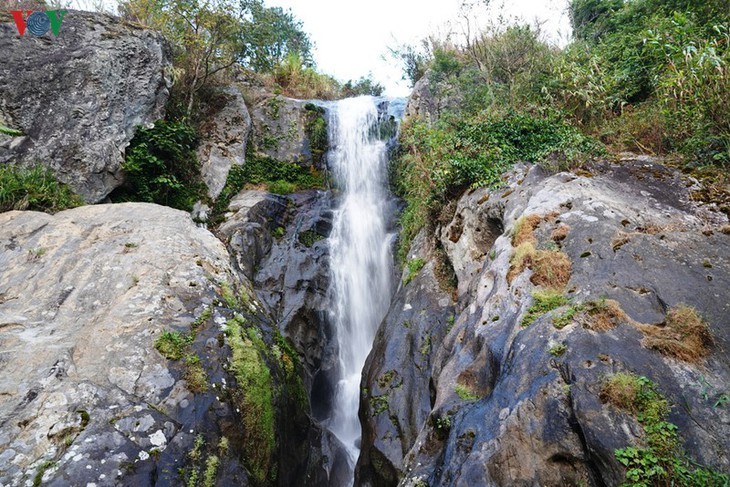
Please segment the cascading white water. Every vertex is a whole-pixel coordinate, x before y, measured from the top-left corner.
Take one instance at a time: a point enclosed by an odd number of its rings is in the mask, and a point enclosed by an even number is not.
[[[328,159],[340,193],[340,203],[334,214],[332,231],[330,235],[330,264],[332,277],[330,292],[332,300],[331,317],[336,329],[336,338],[339,348],[339,361],[340,373],[334,400],[334,408],[330,429],[347,448],[352,469],[358,455],[361,430],[358,418],[359,391],[362,368],[371,349],[377,328],[387,311],[392,293],[391,278],[393,262],[391,248],[394,235],[388,233],[386,220],[390,214],[387,175],[387,144],[377,137],[378,112],[375,99],[371,97],[359,97],[340,101],[334,105],[331,138],[333,146]]]

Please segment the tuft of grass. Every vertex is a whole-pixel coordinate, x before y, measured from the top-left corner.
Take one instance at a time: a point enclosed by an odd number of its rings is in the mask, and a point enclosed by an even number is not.
[[[521,327],[526,327],[533,323],[538,318],[542,315],[555,309],[568,304],[569,300],[561,292],[550,289],[541,291],[537,290],[532,293],[533,299],[533,303],[528,309],[521,323]]]
[[[622,309],[617,301],[603,298],[598,300],[587,302],[583,304],[583,309],[585,313],[585,319],[584,327],[591,330],[602,332],[615,328],[619,323],[624,322],[635,324],[635,322],[628,317]]]
[[[189,390],[194,393],[202,393],[208,391],[208,378],[206,373],[198,356],[194,354],[190,354],[185,357],[185,372],[184,376]]]
[[[664,325],[639,325],[639,329],[646,335],[645,346],[657,350],[661,353],[684,361],[694,363],[707,356],[713,343],[713,339],[707,324],[699,315],[695,309],[685,305],[679,305],[669,310]]]
[[[0,164],[0,212],[15,210],[23,210],[40,211],[52,213],[83,205],[84,201],[81,197],[73,193],[68,186],[57,181],[50,170],[39,165],[32,167],[26,168],[11,164]]]
[[[222,282],[220,286],[220,294],[228,308],[233,309],[238,309],[239,305],[239,302],[230,284],[226,282]]]
[[[194,338],[193,334],[186,334],[179,332],[166,330],[162,333],[155,342],[155,348],[165,357],[170,360],[178,360],[183,357],[186,347],[191,344]]]
[[[511,260],[511,264],[507,276],[508,282],[512,282],[514,278],[528,268],[533,271],[530,281],[534,284],[556,289],[561,289],[566,286],[571,276],[572,264],[566,254],[557,250],[537,250],[532,242],[524,242],[516,248]]]
[[[239,408],[244,429],[243,448],[247,465],[251,475],[258,484],[264,484],[272,467],[275,442],[273,396],[270,370],[263,358],[263,353],[267,348],[258,331],[252,328],[245,329],[243,317],[237,316],[228,321],[227,335],[232,354],[230,367],[237,381],[239,392],[235,399]]]
[[[555,357],[559,357],[563,355],[567,350],[568,349],[567,345],[563,344],[555,344],[548,349],[548,353],[553,356]]]
[[[425,265],[426,261],[421,258],[415,258],[407,261],[407,269],[408,271],[405,277],[404,281],[404,285],[406,285],[411,282],[411,281]]]
[[[472,389],[465,385],[461,384],[456,384],[455,389],[456,394],[464,401],[475,401],[479,399],[479,397]]]
[[[543,220],[542,216],[535,214],[531,214],[520,218],[516,221],[513,229],[512,242],[513,247],[517,247],[525,243],[530,243],[536,246],[537,242],[534,233],[535,230]]]
[[[570,324],[576,316],[578,314],[583,310],[583,306],[579,304],[568,306],[565,312],[560,315],[553,317],[553,326],[557,329],[561,329]]]

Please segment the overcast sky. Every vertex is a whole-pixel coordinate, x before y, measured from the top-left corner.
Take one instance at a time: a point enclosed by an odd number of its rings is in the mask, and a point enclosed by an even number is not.
[[[353,79],[372,73],[374,79],[384,85],[388,96],[407,96],[410,90],[407,83],[402,80],[402,71],[397,62],[387,56],[388,46],[396,46],[403,43],[415,44],[421,39],[434,32],[446,33],[450,30],[459,30],[458,18],[460,5],[466,0],[266,0],[267,6],[278,6],[291,10],[298,19],[302,21],[304,30],[310,35],[315,44],[315,60],[320,71],[330,74],[342,81]],[[500,12],[510,17],[519,17],[530,24],[536,20],[544,21],[543,30],[554,43],[565,44],[570,29],[566,9],[568,0],[491,0],[493,10],[488,13],[477,10],[472,13],[482,12],[479,22],[483,24]],[[86,9],[101,2],[111,10],[115,10],[116,0],[71,0],[74,5]],[[478,3],[482,0],[467,0]]]
[[[320,70],[333,75],[340,80],[356,79],[371,72],[375,80],[384,85],[388,96],[406,96],[409,91],[407,83],[401,80],[401,70],[392,59],[386,58],[387,47],[406,42],[414,43],[435,31],[447,32],[446,24],[450,22],[453,28],[463,0],[371,0],[363,1],[341,0],[265,0],[267,5],[288,8],[302,21],[304,29],[315,43],[315,60]],[[503,10],[510,16],[518,16],[529,22],[539,19],[546,22],[542,28],[554,42],[564,44],[569,32],[569,22],[566,12],[567,0],[510,0]]]

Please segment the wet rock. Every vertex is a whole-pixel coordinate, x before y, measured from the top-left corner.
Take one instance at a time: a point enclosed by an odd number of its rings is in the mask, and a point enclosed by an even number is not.
[[[403,283],[395,294],[389,311],[378,330],[372,351],[364,368],[359,415],[363,429],[361,452],[356,471],[356,485],[394,485],[403,475],[404,456],[415,442],[422,427],[428,420],[433,404],[431,387],[434,351],[444,339],[453,323],[455,308],[449,294],[441,289],[434,274],[434,265],[432,260],[414,276],[408,277],[409,271],[405,270],[402,277]],[[415,240],[409,259],[429,258],[431,251],[423,231]]]
[[[160,34],[125,23],[112,16],[70,10],[64,18],[58,36],[35,37],[29,33],[20,37],[13,22],[0,22],[0,48],[5,58],[0,67],[0,123],[22,132],[23,136],[13,137],[0,134],[0,162],[14,162],[26,165],[41,163],[52,169],[58,179],[68,184],[89,202],[100,202],[115,188],[122,184],[121,166],[125,150],[139,125],[148,125],[162,117],[170,83],[171,54],[169,47]]]

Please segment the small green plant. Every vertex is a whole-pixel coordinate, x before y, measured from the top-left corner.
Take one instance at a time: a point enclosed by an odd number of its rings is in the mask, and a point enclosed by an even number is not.
[[[562,306],[568,304],[569,300],[559,291],[547,289],[549,290],[537,290],[532,293],[533,299],[533,303],[528,309],[521,323],[521,327],[526,327],[533,323],[538,318],[544,314]]]
[[[193,461],[198,461],[200,458],[202,453],[202,449],[205,443],[203,436],[199,434],[195,438],[192,449],[188,453],[188,457]]]
[[[287,195],[293,193],[297,190],[297,186],[293,183],[286,181],[281,180],[277,180],[267,184],[267,188],[269,192],[282,195]]]
[[[553,326],[557,329],[561,329],[563,328],[572,322],[576,315],[583,311],[583,306],[579,304],[575,304],[568,307],[565,312],[557,316],[553,316]]]
[[[298,238],[299,242],[303,245],[307,247],[311,247],[317,242],[325,238],[325,237],[321,235],[313,229],[311,229],[299,233]]]
[[[374,417],[382,413],[387,411],[389,406],[388,403],[388,399],[386,395],[379,396],[372,396],[370,399],[370,404],[373,412],[372,413]]]
[[[425,266],[426,262],[423,258],[415,258],[407,261],[407,273],[404,280],[404,284],[407,285],[418,273],[421,269]]]
[[[216,483],[217,472],[220,462],[219,458],[213,454],[207,459],[203,476],[203,487],[214,487]]]
[[[272,231],[272,236],[277,240],[282,238],[285,234],[285,230],[283,227],[279,226]]]
[[[568,349],[567,345],[563,344],[556,344],[552,346],[551,346],[548,351],[549,354],[555,357],[559,357],[563,355],[567,350]]]
[[[439,416],[434,419],[434,428],[438,433],[443,435],[447,434],[450,430],[452,425],[451,416],[447,414]]]
[[[21,136],[25,135],[22,131],[5,126],[0,124],[0,134],[2,134],[14,137]]]
[[[647,378],[630,373],[618,373],[607,379],[601,387],[600,396],[602,401],[632,413],[643,427],[645,446],[631,446],[615,450],[616,459],[627,468],[625,485],[634,487],[656,485],[673,485],[695,487],[714,485],[720,486],[729,484],[730,477],[707,468],[693,464],[682,449],[676,425],[669,423],[667,419],[670,409],[669,403],[658,391],[655,384]]]
[[[0,212],[15,210],[21,210],[42,211],[52,213],[79,206],[83,204],[83,199],[72,192],[69,187],[57,181],[50,170],[39,165],[31,167],[22,167],[12,164],[0,164]]]
[[[155,342],[155,348],[165,357],[170,360],[178,360],[184,356],[185,349],[191,344],[194,338],[193,334],[186,334],[179,332],[166,330],[160,335]]]
[[[38,468],[36,474],[33,479],[33,487],[37,487],[41,486],[43,476],[47,470],[55,467],[56,463],[57,462],[49,460],[43,462]]]
[[[455,389],[456,394],[464,401],[475,401],[479,399],[479,397],[472,389],[465,385],[461,384],[456,384]]]
[[[223,282],[220,286],[220,293],[226,305],[231,309],[239,309],[239,302],[229,283]]]
[[[46,253],[46,249],[41,247],[29,249],[27,259],[28,261],[32,261],[39,260]]]
[[[424,356],[425,356],[430,352],[431,348],[431,336],[432,335],[428,334],[422,339],[422,343],[419,349],[419,353]]]
[[[726,393],[721,393],[716,401],[713,406],[714,408],[723,407],[727,406],[730,402],[730,396]]]

